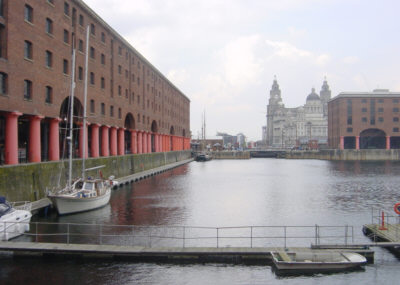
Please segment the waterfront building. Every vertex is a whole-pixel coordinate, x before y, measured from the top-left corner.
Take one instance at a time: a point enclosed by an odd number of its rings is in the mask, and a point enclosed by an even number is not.
[[[20,0],[16,1],[6,0],[0,2],[0,164],[14,164],[26,162],[57,161],[65,155],[63,144],[71,89],[71,76],[75,77],[74,122],[76,129],[73,143],[75,150],[74,157],[93,157],[122,155],[132,153],[144,153],[190,149],[190,100],[143,56],[81,0]],[[87,73],[87,108],[88,122],[87,126],[82,126],[85,78]],[[85,70],[85,54],[89,53],[88,70]],[[71,54],[76,48],[76,62],[74,67]],[[89,44],[86,41],[86,27],[90,28]],[[83,139],[83,127],[87,128],[87,140]]]
[[[329,147],[335,149],[400,149],[400,92],[391,92],[387,89],[376,89],[372,92],[343,92],[328,102],[328,112],[329,116],[328,123],[328,139]]]
[[[319,96],[312,87],[311,93],[306,98],[306,102],[303,106],[292,108],[286,108],[283,103],[280,89],[276,78],[274,78],[267,107],[267,123],[263,137],[265,137],[267,147],[291,148],[295,147],[310,148],[317,148],[326,146],[327,142],[327,130],[328,110],[327,103],[331,97],[331,93],[326,79],[324,80]]]

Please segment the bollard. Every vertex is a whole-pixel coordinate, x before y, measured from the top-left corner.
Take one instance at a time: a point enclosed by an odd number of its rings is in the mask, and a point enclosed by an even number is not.
[[[382,211],[381,226],[380,225],[379,230],[389,230],[385,227],[384,216],[384,211]]]

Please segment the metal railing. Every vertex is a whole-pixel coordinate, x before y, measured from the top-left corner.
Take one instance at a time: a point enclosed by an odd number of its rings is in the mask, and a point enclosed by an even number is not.
[[[313,244],[330,243],[347,245],[354,242],[354,226],[321,226],[317,225],[311,226],[252,226],[230,227],[203,227],[181,226],[144,226],[122,225],[63,223],[31,222],[30,231],[25,233],[16,241],[86,244],[101,244],[135,246],[154,247],[229,247],[280,247],[309,246]]]
[[[399,227],[400,221],[400,215],[392,215],[385,211],[381,209],[378,209],[372,208],[371,213],[371,223],[376,226],[380,228],[377,229],[389,230],[392,234],[392,237],[396,239],[398,242],[400,239],[400,225]],[[377,234],[375,231],[370,237],[376,242]]]

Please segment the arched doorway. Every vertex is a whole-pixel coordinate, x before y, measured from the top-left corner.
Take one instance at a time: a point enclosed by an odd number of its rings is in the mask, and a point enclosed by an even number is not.
[[[174,140],[173,137],[175,133],[174,131],[174,127],[172,126],[171,125],[170,132],[170,149],[171,151],[174,150],[174,146],[173,144]]]
[[[156,152],[156,141],[155,134],[158,133],[158,128],[157,123],[154,119],[152,122],[151,129],[152,134],[151,135],[151,152]]]
[[[386,135],[384,131],[377,129],[369,129],[362,131],[360,134],[360,149],[385,149],[386,147]]]
[[[125,134],[124,138],[125,142],[124,143],[125,149],[125,153],[128,154],[132,153],[132,141],[131,130],[134,130],[135,128],[135,121],[133,115],[130,113],[128,113],[125,118],[125,122],[124,124],[125,130]]]
[[[66,140],[66,137],[69,135],[70,123],[71,120],[70,115],[71,102],[70,97],[65,98],[61,105],[60,112],[60,116],[61,120],[60,125],[60,156],[62,159],[68,157],[69,153],[69,141]],[[80,100],[74,97],[73,116],[73,157],[78,157],[79,143],[79,129],[80,127],[78,123],[82,121],[83,117],[83,106],[80,101]]]

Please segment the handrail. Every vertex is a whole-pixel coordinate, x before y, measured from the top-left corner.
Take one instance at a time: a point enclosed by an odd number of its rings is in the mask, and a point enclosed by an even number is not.
[[[354,242],[354,233],[353,226],[321,226],[317,225],[311,226],[254,226],[222,227],[180,226],[175,225],[163,226],[121,225],[99,224],[71,223],[39,222],[30,222],[30,232],[23,233],[26,238],[33,242],[73,243],[86,244],[102,244],[125,245],[156,246],[193,247],[205,246],[210,247],[229,247],[233,246],[246,247],[252,247],[281,246],[285,247],[292,246],[299,246],[299,242],[318,245],[323,240],[338,242],[347,245],[349,238]]]

